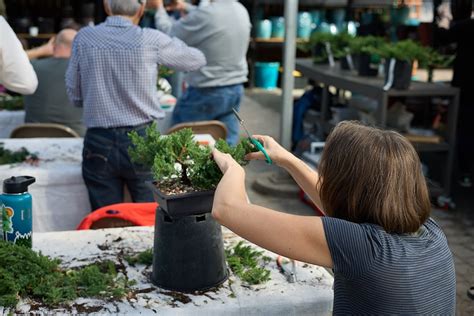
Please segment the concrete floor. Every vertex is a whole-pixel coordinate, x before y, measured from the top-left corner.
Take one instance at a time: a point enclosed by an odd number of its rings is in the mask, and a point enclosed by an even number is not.
[[[455,260],[457,281],[457,315],[474,315],[474,301],[467,297],[467,291],[470,286],[474,286],[474,188],[464,189],[455,184],[454,193],[454,200],[457,206],[455,210],[444,211],[446,210],[433,209],[432,216],[442,227],[446,235]],[[251,133],[269,135],[278,140],[280,131],[280,118],[281,94],[280,90],[268,91],[255,89],[246,91],[246,97],[241,106],[241,115]],[[304,215],[313,215],[314,211],[299,200],[297,196],[293,198],[283,198],[279,196],[261,194],[252,189],[252,185],[257,178],[264,176],[269,172],[277,171],[278,167],[269,165],[259,161],[250,163],[246,168],[248,193],[251,201],[257,204],[281,211]],[[300,95],[302,91],[295,91],[295,96]]]

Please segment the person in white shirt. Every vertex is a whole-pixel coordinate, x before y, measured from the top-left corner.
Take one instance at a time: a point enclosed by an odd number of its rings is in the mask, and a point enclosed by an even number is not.
[[[18,93],[26,95],[33,94],[38,86],[38,80],[35,72],[30,62],[26,53],[16,35],[4,18],[0,15],[0,84],[9,90]]]

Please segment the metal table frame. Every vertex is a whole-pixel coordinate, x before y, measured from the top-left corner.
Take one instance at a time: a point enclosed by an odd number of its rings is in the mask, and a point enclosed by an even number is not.
[[[389,98],[394,97],[447,97],[451,98],[451,102],[448,113],[448,119],[447,142],[439,144],[428,144],[414,143],[415,148],[419,151],[447,152],[447,162],[443,189],[448,198],[451,192],[451,177],[453,169],[455,150],[456,128],[459,103],[459,89],[445,84],[435,83],[413,82],[408,90],[397,90],[393,89],[386,91],[383,88],[384,82],[383,78],[377,77],[361,77],[350,71],[341,70],[337,64],[333,67],[326,65],[315,65],[311,59],[296,59],[296,69],[306,77],[324,85],[321,106],[321,126],[328,126],[326,121],[329,111],[329,93],[328,88],[331,86],[363,95],[375,99],[380,105],[376,113],[377,123],[381,128],[386,126],[387,111]]]

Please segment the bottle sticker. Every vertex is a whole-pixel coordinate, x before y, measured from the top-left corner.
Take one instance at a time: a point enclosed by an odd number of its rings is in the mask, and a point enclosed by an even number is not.
[[[7,207],[4,205],[2,205],[2,232],[3,238],[4,240],[8,240],[7,235],[13,233],[13,226],[12,219],[14,215],[14,211],[11,207]]]

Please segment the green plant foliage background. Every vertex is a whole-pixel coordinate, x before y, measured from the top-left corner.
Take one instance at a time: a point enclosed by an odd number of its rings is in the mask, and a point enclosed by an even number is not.
[[[207,146],[203,146],[194,140],[192,129],[183,129],[169,135],[162,136],[156,128],[156,124],[152,124],[146,131],[144,138],[134,131],[129,134],[133,145],[128,151],[133,162],[143,165],[151,169],[154,175],[154,179],[161,184],[177,184],[189,185],[198,190],[207,190],[214,189],[222,177],[222,173],[215,162],[212,158],[211,149]],[[229,145],[223,140],[218,140],[214,147],[222,152],[230,154],[240,165],[245,165],[249,162],[244,159],[246,154],[256,150],[246,137],[235,147]]]

